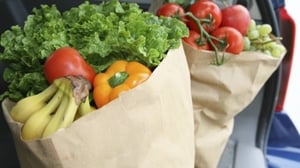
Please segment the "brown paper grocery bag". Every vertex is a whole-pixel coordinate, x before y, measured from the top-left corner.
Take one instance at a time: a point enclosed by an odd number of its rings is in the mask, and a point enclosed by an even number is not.
[[[193,110],[191,94],[189,69],[182,46],[178,49],[171,50],[166,57],[156,69],[148,80],[130,91],[122,93],[119,98],[115,100],[103,107],[85,116],[76,121],[68,128],[60,130],[51,136],[43,139],[25,142],[21,139],[20,134],[21,124],[13,121],[8,114],[13,104],[8,100],[3,101],[2,106],[8,123],[12,132],[21,166],[24,168],[194,168],[195,146]]]
[[[283,57],[277,58],[258,52],[243,52],[238,55],[233,55],[225,52],[225,64],[218,66],[210,64],[214,58],[214,52],[210,51],[201,51],[191,48],[188,44],[184,43],[184,48],[187,58],[191,75],[191,84],[193,104],[194,107],[196,148],[196,168],[215,168],[217,165],[230,135],[231,135],[235,116],[250,104],[261,88],[272,74],[278,67]]]

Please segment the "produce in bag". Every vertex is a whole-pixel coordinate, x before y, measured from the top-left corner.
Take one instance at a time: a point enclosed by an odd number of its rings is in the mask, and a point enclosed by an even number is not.
[[[234,122],[234,117],[250,104],[265,83],[279,65],[282,59],[275,58],[263,53],[257,52],[242,52],[238,56],[227,53],[224,56],[227,61],[223,65],[217,66],[210,63],[214,53],[206,51],[202,51],[196,50],[185,43],[184,45],[185,52],[187,56],[190,69],[192,84],[192,93],[194,110],[196,145],[196,164],[200,167],[215,167],[219,160],[230,135],[231,135]]]
[[[195,137],[196,157],[195,168],[216,168],[229,137],[231,135],[234,123],[234,117],[250,104],[265,83],[278,67],[282,60],[286,52],[285,48],[280,42],[280,37],[273,36],[271,26],[267,24],[258,25],[255,21],[251,19],[249,11],[244,7],[240,5],[233,5],[217,9],[216,4],[212,1],[197,1],[192,3],[187,7],[180,6],[185,10],[185,14],[180,17],[186,19],[185,23],[189,26],[190,32],[189,36],[183,38],[183,45],[190,69],[192,94],[195,124]],[[152,6],[152,11],[160,11],[160,8],[165,8],[169,2],[160,1],[161,6]],[[165,15],[165,17],[176,17],[177,12],[172,15]],[[239,25],[243,26],[248,25],[246,31],[244,27],[239,27]],[[215,8],[209,8],[206,6],[212,6]]]
[[[68,75],[63,77],[58,78],[46,89],[42,92],[36,95],[26,97],[17,102],[12,108],[9,113],[12,119],[17,122],[24,124],[22,127],[21,136],[24,140],[32,140],[42,138],[47,136],[53,133],[62,128],[68,127],[74,120],[77,113],[81,116],[90,112],[94,110],[90,105],[89,98],[88,98],[91,87],[90,83],[86,79],[81,76]]]
[[[24,29],[16,25],[2,34],[1,43],[5,49],[0,56],[1,60],[9,64],[3,76],[9,85],[9,90],[2,95],[2,106],[5,118],[12,133],[21,167],[26,168],[39,168],[44,167],[67,168],[85,167],[89,168],[102,167],[112,168],[157,167],[172,168],[193,167],[195,159],[193,112],[191,94],[189,69],[180,39],[188,34],[188,28],[178,20],[167,18],[162,19],[148,12],[142,12],[135,3],[123,3],[113,0],[98,5],[86,3],[61,13],[53,6],[42,5],[40,9],[34,9],[34,14],[30,15],[25,23]],[[79,104],[74,105],[76,111],[72,110],[72,122],[65,127],[56,127],[43,136],[25,139],[22,135],[23,123],[14,120],[10,113],[17,103],[31,96],[38,95],[52,86],[57,89],[53,92],[56,98],[65,95],[64,88],[68,88],[68,99],[60,99],[64,102],[75,98],[70,95],[72,85],[68,82],[60,88],[60,80],[67,77],[57,77],[52,84],[47,81],[42,71],[45,61],[52,52],[65,46],[70,46],[77,49],[86,62],[99,74],[109,70],[110,65],[118,60],[135,61],[147,66],[151,71],[151,75],[141,83],[130,89],[119,93],[116,98],[93,111],[94,100],[90,90],[90,96],[84,95]],[[59,106],[56,111],[44,117],[53,119],[57,111],[62,111]],[[39,88],[31,88],[27,85],[40,83]],[[80,113],[81,109],[89,109],[88,112]],[[34,48],[31,53],[26,52],[28,48]],[[52,99],[42,105],[46,106],[51,103]],[[34,114],[23,120],[29,121]],[[23,38],[23,43],[19,43],[19,38]],[[20,83],[22,87],[17,87],[15,83]],[[35,66],[30,65],[34,63],[40,63]],[[87,79],[85,83],[92,83]],[[66,118],[59,115],[59,119]],[[170,25],[176,27],[171,29]],[[18,60],[22,57],[22,61]]]
[[[147,80],[151,75],[151,70],[147,67],[140,63],[136,61],[130,61],[130,62],[122,60],[118,60],[111,65],[104,73],[97,74],[94,80],[93,85],[94,86],[93,95],[96,106],[99,108],[110,102],[118,97],[120,93],[131,89],[137,86]]]

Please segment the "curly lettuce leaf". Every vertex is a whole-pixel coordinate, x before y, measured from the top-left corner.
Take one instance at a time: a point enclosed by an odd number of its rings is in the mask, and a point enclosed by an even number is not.
[[[62,13],[57,9],[55,5],[41,5],[40,8],[34,8],[31,15],[28,16],[23,28],[17,25],[12,27],[1,35],[0,44],[4,49],[0,56],[0,61],[7,63],[7,68],[4,73],[4,79],[8,84],[8,91],[2,94],[0,100],[7,96],[15,101],[23,97],[40,92],[48,86],[43,73],[43,64],[50,53],[59,48],[65,46],[71,46],[77,49],[88,63],[95,68],[96,72],[100,72],[104,70],[114,61],[118,59],[135,60],[142,62],[151,68],[155,68],[164,58],[168,50],[179,47],[181,38],[188,35],[188,29],[183,22],[173,18],[158,17],[148,12],[142,11],[136,3],[121,3],[117,0],[111,0],[96,4],[91,4],[87,1]]]

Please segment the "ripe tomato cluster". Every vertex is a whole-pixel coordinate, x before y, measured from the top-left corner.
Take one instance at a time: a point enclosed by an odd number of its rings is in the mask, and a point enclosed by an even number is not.
[[[250,14],[247,8],[241,5],[237,4],[232,5],[224,8],[220,8],[217,4],[212,1],[208,0],[198,0],[191,4],[186,8],[184,8],[178,4],[174,3],[164,3],[157,11],[157,16],[175,17],[181,20],[186,24],[190,31],[189,36],[182,39],[196,49],[214,50],[217,51],[224,51],[229,52],[235,54],[239,54],[243,50],[244,46],[244,42],[243,38],[246,34],[250,25],[251,19]]]

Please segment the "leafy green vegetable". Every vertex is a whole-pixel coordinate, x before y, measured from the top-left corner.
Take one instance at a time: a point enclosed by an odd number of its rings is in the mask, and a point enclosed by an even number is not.
[[[48,86],[43,73],[43,64],[48,55],[56,49],[65,46],[71,46],[77,49],[89,64],[93,66],[97,72],[104,71],[115,59],[137,60],[142,62],[152,68],[156,67],[165,56],[167,51],[170,49],[179,47],[181,38],[188,35],[188,29],[185,24],[178,20],[173,18],[158,17],[151,13],[142,11],[136,3],[121,3],[117,0],[111,0],[97,4],[92,4],[85,2],[62,13],[57,9],[55,5],[41,5],[40,8],[34,8],[31,15],[28,16],[23,28],[17,25],[12,27],[8,30],[1,34],[0,45],[5,49],[0,55],[0,61],[4,62],[8,65],[3,75],[4,80],[8,83],[8,90],[0,96],[1,101],[5,96],[15,101],[23,97],[38,93]]]
[[[171,2],[172,3],[176,3],[180,5],[186,9],[189,9],[187,8],[197,0],[164,0],[165,3]]]

